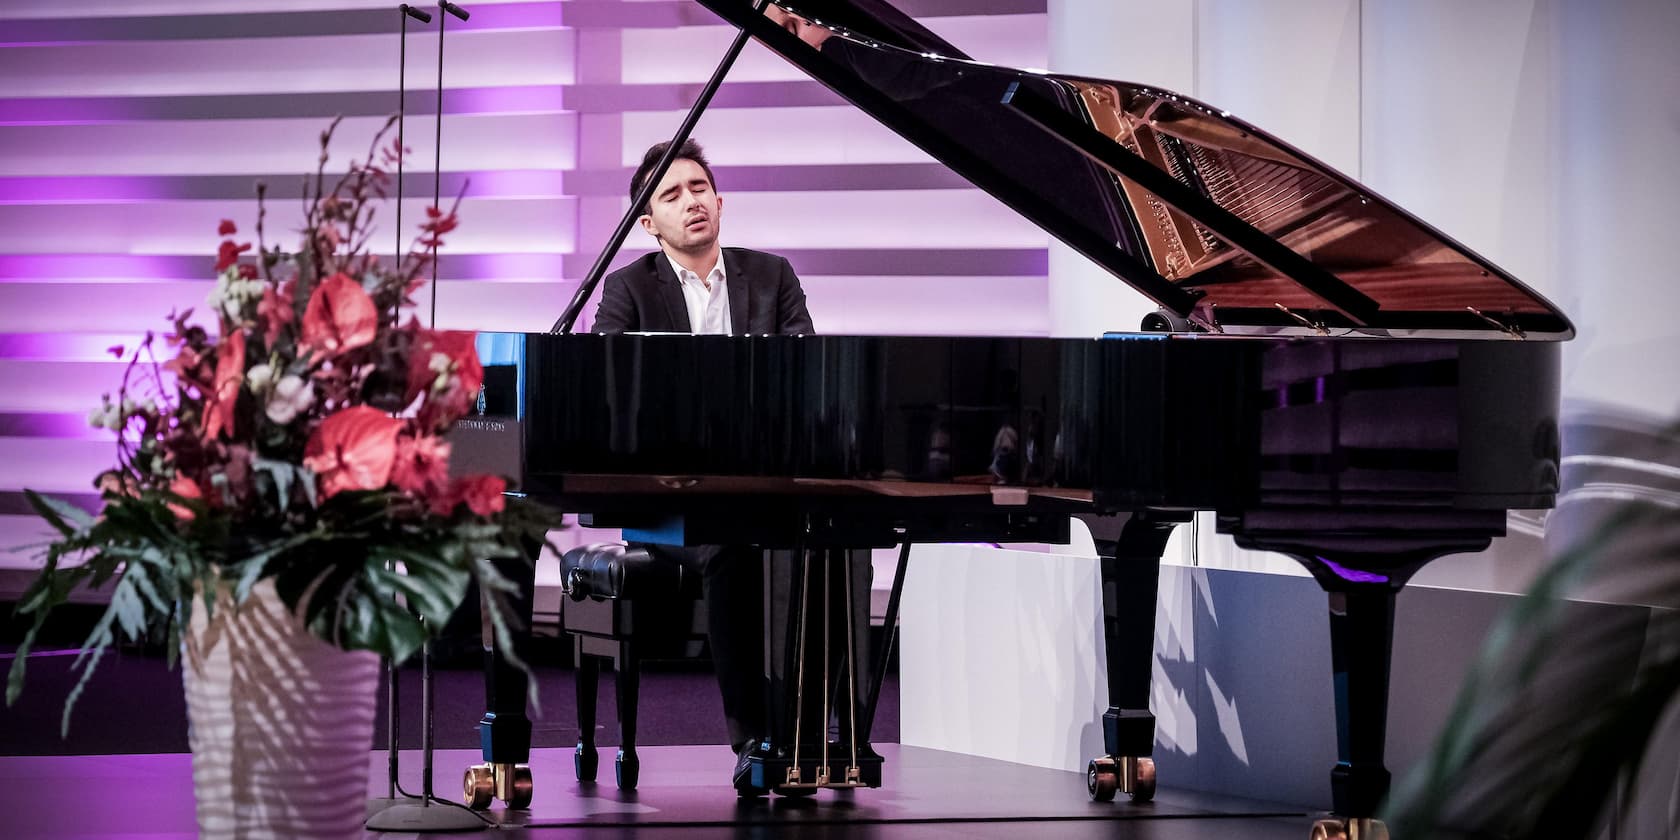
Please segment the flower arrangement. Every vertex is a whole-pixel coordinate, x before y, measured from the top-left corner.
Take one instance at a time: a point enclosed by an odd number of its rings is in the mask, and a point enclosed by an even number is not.
[[[444,236],[457,226],[456,211],[431,207],[406,255],[392,264],[368,252],[376,199],[384,198],[389,169],[406,150],[383,141],[392,123],[376,134],[365,163],[355,163],[329,189],[324,173],[336,120],[322,135],[318,169],[305,183],[302,242],[294,254],[263,242],[264,188],[259,183],[256,260],[240,261],[253,245],[236,241],[237,225],[221,221],[215,286],[207,301],[215,335],[179,312],[161,342],[150,332],[131,353],[111,349],[129,360],[119,390],[91,413],[90,422],[117,434],[117,465],[97,479],[104,506],[98,515],[30,491],[26,498],[57,534],[39,549],[45,566],[18,604],[34,621],[13,661],[7,687],[8,704],[20,694],[28,652],[50,612],[80,586],[109,587],[110,603],[76,660],[82,677],[66,703],[64,722],[103,651],[120,635],[134,641],[167,632],[172,665],[196,598],[210,611],[223,591],[237,607],[261,580],[272,579],[280,596],[312,633],[342,648],[372,650],[401,662],[441,628],[475,581],[502,648],[510,652],[508,599],[516,588],[495,563],[526,558],[557,516],[522,498],[504,496],[505,480],[491,474],[451,479],[446,430],[477,403],[483,376],[471,333],[432,330],[401,318]]]

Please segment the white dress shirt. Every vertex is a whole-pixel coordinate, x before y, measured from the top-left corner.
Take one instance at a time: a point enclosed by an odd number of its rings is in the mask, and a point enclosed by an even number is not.
[[[720,251],[717,262],[703,283],[698,274],[684,267],[666,255],[679,280],[693,334],[732,334],[732,327],[727,289],[724,262]]]

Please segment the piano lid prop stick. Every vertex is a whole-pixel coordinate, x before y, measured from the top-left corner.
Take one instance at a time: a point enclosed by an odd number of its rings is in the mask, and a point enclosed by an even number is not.
[[[711,77],[702,89],[661,157],[633,198],[626,214],[621,220],[561,316],[550,329],[551,334],[569,333],[588,299],[605,274],[606,269],[626,238],[635,220],[641,215],[639,208],[645,207],[683,144],[689,137],[700,116],[706,108],[750,36],[743,28],[738,33]],[[754,12],[762,13],[768,0],[754,0]]]

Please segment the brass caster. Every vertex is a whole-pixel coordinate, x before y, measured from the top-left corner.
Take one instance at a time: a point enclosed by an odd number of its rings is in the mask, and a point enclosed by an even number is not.
[[[534,793],[534,783],[530,766],[525,764],[511,765],[497,765],[496,788],[497,797],[503,800],[509,809],[524,810],[530,807]]]
[[[1338,818],[1317,820],[1312,831],[1312,840],[1389,840],[1389,834],[1385,824],[1378,820],[1370,818],[1336,819]]]
[[[1119,787],[1120,778],[1116,761],[1111,756],[1102,756],[1089,761],[1087,769],[1087,780],[1088,792],[1092,800],[1098,802],[1112,801]]]
[[[1129,795],[1133,803],[1149,802],[1153,799],[1156,788],[1156,775],[1155,764],[1150,757],[1122,757],[1120,761],[1121,777],[1121,789]]]
[[[476,811],[489,809],[494,795],[494,773],[490,764],[483,764],[468,767],[464,775],[464,803],[471,809]]]

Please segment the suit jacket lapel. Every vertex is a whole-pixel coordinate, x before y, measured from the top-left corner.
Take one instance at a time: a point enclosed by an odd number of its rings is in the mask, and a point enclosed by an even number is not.
[[[750,333],[750,295],[751,281],[743,266],[743,262],[732,252],[724,250],[721,255],[725,265],[726,278],[725,282],[729,300],[731,325],[731,333],[737,335],[745,335]]]
[[[666,310],[671,332],[692,332],[685,301],[679,281],[670,264],[669,258],[662,252],[653,253],[655,281]]]

